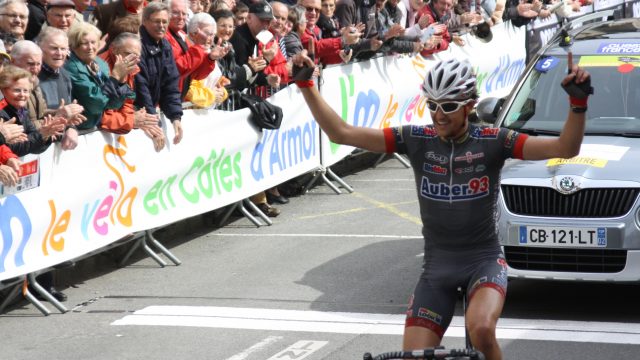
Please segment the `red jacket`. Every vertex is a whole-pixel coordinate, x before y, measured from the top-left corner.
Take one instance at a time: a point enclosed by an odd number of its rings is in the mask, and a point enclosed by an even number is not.
[[[281,51],[275,35],[274,38],[266,45],[261,44],[263,43],[258,42],[258,53],[262,54],[263,49],[271,47],[275,42],[277,51],[274,58],[270,61],[268,66],[264,70],[265,75],[276,74],[280,76],[281,82],[283,84],[287,84],[289,81],[289,76],[287,68],[287,61]]]
[[[134,99],[126,98],[122,107],[118,109],[108,109],[104,111],[99,127],[102,130],[118,134],[125,134],[129,132],[134,128],[135,116],[135,108],[133,104]],[[108,65],[111,71],[113,68],[115,61],[110,49],[99,55]],[[128,84],[131,89],[135,91],[135,75],[140,72],[139,68],[127,76],[124,83]]]
[[[423,49],[420,53],[423,57],[427,57],[435,53],[448,49],[449,45],[451,41],[451,35],[449,34],[448,27],[442,35],[442,40],[441,44],[432,49]],[[416,14],[415,23],[417,24],[419,19],[426,14],[429,18],[429,25],[433,23],[438,22],[440,19],[431,8],[429,4],[422,7]]]
[[[179,82],[179,89],[182,93],[184,81],[188,76],[195,80],[203,80],[212,72],[215,66],[215,61],[211,60],[206,52],[201,46],[192,44],[184,32],[180,31],[177,35],[168,30],[165,36],[172,48],[174,57],[180,77]],[[176,36],[180,36],[188,46],[185,52],[176,38]]]
[[[9,147],[3,144],[4,145],[0,145],[0,164],[5,165],[8,160],[12,158],[18,158],[18,156],[11,151]]]
[[[275,42],[277,51],[273,59],[269,63],[269,64],[263,71],[264,75],[275,74],[280,75],[280,82],[281,86],[289,83],[289,72],[287,68],[287,61],[280,49],[277,39],[274,34],[274,38],[268,43],[265,45],[258,41],[258,54],[262,55],[263,49],[271,47]],[[263,85],[257,85],[255,88],[255,94],[263,98],[268,98],[271,94],[267,87]]]
[[[308,49],[310,39],[315,39],[315,59],[316,63],[320,62],[326,65],[343,63],[339,55],[339,52],[342,48],[342,40],[340,37],[336,38],[332,38],[320,39],[320,29],[315,25],[311,31],[308,27],[300,38],[304,49]]]

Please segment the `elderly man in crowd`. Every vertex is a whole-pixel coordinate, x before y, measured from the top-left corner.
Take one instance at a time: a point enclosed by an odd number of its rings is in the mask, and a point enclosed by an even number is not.
[[[42,93],[38,85],[38,75],[41,69],[42,61],[42,51],[37,45],[30,41],[26,40],[22,40],[13,45],[11,54],[13,66],[14,65],[31,73],[30,83],[32,84],[27,101],[26,106],[27,111],[25,119],[28,124],[23,124],[28,136],[30,132],[39,132],[39,135],[34,134],[29,136],[29,142],[20,144],[19,148],[11,148],[19,156],[23,156],[29,153],[43,153],[56,138],[64,135],[64,140],[70,145],[64,149],[73,149],[77,143],[77,132],[71,128],[66,128],[67,120],[56,115],[54,119],[45,113],[46,105],[43,101]]]
[[[287,34],[288,30],[286,25],[289,13],[289,7],[282,2],[278,1],[272,1],[271,4],[273,11],[274,20],[271,23],[269,30],[274,36],[274,40],[277,42],[281,52],[286,60],[286,50],[283,38]]]
[[[222,70],[216,61],[216,65],[212,72],[203,80],[192,79],[185,100],[191,102],[195,107],[206,108],[220,104],[228,98],[228,93],[224,86],[230,83],[228,79],[222,76]],[[214,19],[207,13],[200,12],[193,15],[189,23],[187,31],[190,39],[194,44],[199,45],[206,49],[211,49],[218,52],[220,59],[224,57],[230,49],[230,46],[223,47],[215,45],[214,41],[217,30],[217,25]]]
[[[82,110],[82,106],[72,103],[69,96],[66,103],[68,104],[65,109],[64,100],[55,103],[49,108],[44,96],[39,80],[39,74],[41,73],[43,57],[43,51],[33,42],[26,40],[21,40],[16,43],[12,50],[12,61],[14,65],[28,71],[32,74],[32,81],[34,85],[31,91],[27,105],[29,120],[40,130],[42,125],[49,120],[49,116],[54,117],[57,124],[64,124],[65,128],[61,144],[63,150],[69,150],[74,149],[77,145],[78,134],[76,129],[71,126],[82,122],[84,118],[81,114]]]
[[[24,39],[25,32],[27,27],[28,17],[28,8],[26,3],[22,0],[7,0],[0,3],[0,32],[11,34],[18,40]]]
[[[206,49],[202,45],[193,44],[188,38],[184,30],[185,28],[188,16],[188,9],[186,0],[171,0],[169,5],[170,13],[170,19],[166,38],[171,45],[178,71],[180,74],[179,89],[181,93],[181,99],[184,99],[190,87],[191,80],[203,80],[212,72],[219,54]],[[214,20],[211,17],[211,24],[215,24]],[[211,36],[215,36],[215,31]]]
[[[69,126],[75,126],[84,122],[86,118],[82,113],[84,109],[83,105],[78,104],[76,100],[72,98],[72,85],[70,77],[64,67],[65,62],[69,51],[69,44],[67,34],[62,30],[52,27],[48,27],[42,31],[38,38],[38,45],[42,51],[42,69],[38,75],[39,83],[38,87],[41,91],[46,105],[46,114],[53,114],[65,118]],[[62,148],[68,147],[63,138]]]
[[[75,3],[71,0],[48,0],[46,8],[46,21],[49,26],[57,28],[67,32],[77,22],[83,22],[83,17],[78,18],[78,14],[75,9]]]
[[[175,61],[171,45],[165,37],[169,22],[169,8],[166,4],[158,2],[152,2],[144,8],[142,15],[142,24],[140,32],[142,46],[141,59],[139,65],[140,71],[135,77],[135,87],[136,95],[135,104],[137,108],[145,108],[148,114],[157,114],[156,108],[157,104],[173,125],[175,133],[173,143],[177,144],[181,141],[183,134],[181,123],[181,118],[183,114],[180,93],[178,85],[179,73]]]

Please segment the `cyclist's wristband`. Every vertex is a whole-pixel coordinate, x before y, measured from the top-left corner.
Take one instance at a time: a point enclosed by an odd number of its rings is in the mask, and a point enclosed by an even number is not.
[[[578,98],[570,96],[569,98],[569,102],[572,108],[575,107],[582,107],[586,108],[587,106],[588,96],[587,96],[583,98]]]
[[[300,88],[309,88],[314,86],[315,85],[313,80],[304,80],[300,81],[295,81],[295,84]]]

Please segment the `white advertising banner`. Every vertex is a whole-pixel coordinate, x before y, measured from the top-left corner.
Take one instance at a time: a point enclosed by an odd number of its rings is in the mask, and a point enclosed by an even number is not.
[[[98,132],[81,136],[79,146],[73,151],[61,151],[59,145],[54,145],[38,157],[26,157],[25,162],[39,158],[41,186],[0,197],[0,280],[16,277],[70,260],[104,247],[130,233],[161,226],[233,203],[316,168],[320,165],[319,130],[296,87],[278,92],[271,101],[283,107],[285,116],[280,129],[261,132],[248,122],[249,109],[232,112],[213,110],[187,110],[182,120],[185,137],[179,145],[170,144],[159,153],[154,152],[151,140],[138,130],[124,136]],[[169,123],[166,138],[173,139],[173,129]]]
[[[183,118],[184,138],[179,145],[168,144],[161,152],[155,153],[150,139],[137,130],[123,136],[100,132],[96,132],[81,136],[76,150],[62,151],[59,145],[52,145],[45,153],[23,159],[31,174],[24,178],[20,188],[0,189],[0,281],[43,269],[96,251],[131,233],[162,226],[233,203],[324,165],[331,166],[352,152],[351,148],[330,143],[313,119],[297,87],[291,86],[272,96],[269,100],[283,108],[284,117],[280,130],[261,131],[250,124],[248,109],[231,112],[216,110],[186,110]],[[524,44],[524,30],[498,26],[493,28],[493,41],[487,44],[467,36],[465,48],[454,47],[427,61],[421,57],[388,56],[365,62],[325,69],[321,93],[344,120],[353,125],[380,128],[410,124],[422,124],[430,121],[419,87],[427,70],[438,58],[459,57],[469,58],[476,67],[481,95],[505,95],[524,68],[524,46],[498,47],[494,44]],[[168,140],[174,139],[172,125],[165,124]]]

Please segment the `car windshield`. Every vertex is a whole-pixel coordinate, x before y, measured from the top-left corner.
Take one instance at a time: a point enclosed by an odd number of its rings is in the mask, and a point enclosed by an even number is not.
[[[597,135],[640,136],[640,57],[600,55],[578,57],[574,55],[572,60],[591,73],[591,83],[595,90],[589,101],[587,116],[586,134]],[[568,107],[567,95],[560,85],[562,79],[566,76],[567,61],[566,57],[541,57],[531,70],[504,118],[502,126],[530,133],[549,134],[556,134],[560,132],[566,119]]]

